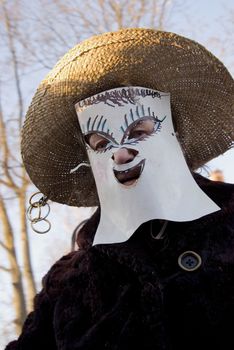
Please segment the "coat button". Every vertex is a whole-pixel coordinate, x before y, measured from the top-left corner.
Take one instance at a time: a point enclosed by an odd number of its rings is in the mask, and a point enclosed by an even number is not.
[[[201,266],[202,260],[199,254],[198,254],[193,251],[186,251],[179,256],[178,261],[179,266],[184,270],[189,271],[194,271],[198,269]]]

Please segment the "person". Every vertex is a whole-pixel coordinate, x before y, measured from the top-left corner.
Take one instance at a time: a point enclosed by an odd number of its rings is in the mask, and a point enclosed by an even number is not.
[[[210,176],[209,174],[209,178],[213,181],[219,181],[224,182],[224,175],[222,170],[218,169],[211,171]]]
[[[234,302],[234,246],[233,185],[209,180],[194,171],[231,147],[233,140],[233,79],[220,61],[198,43],[173,33],[137,28],[97,35],[76,46],[63,57],[40,85],[28,110],[22,133],[22,158],[30,178],[47,198],[64,204],[78,206],[98,206],[97,210],[79,231],[77,238],[78,249],[63,257],[54,264],[43,280],[43,289],[35,298],[34,310],[27,318],[19,338],[7,345],[6,350],[62,350],[105,349],[114,350],[149,349],[172,350],[198,349],[229,350],[234,349],[233,326]]]

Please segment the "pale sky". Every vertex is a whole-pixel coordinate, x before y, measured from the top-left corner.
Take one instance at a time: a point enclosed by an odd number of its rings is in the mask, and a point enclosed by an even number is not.
[[[166,30],[175,32],[193,39],[204,45],[213,53],[220,58],[232,74],[234,73],[234,45],[232,36],[227,34],[234,32],[234,2],[231,0],[198,0],[194,1],[190,0],[185,0],[183,10],[180,15],[171,13],[169,22],[172,23]],[[71,208],[57,204],[51,204],[51,214],[49,218],[52,223],[52,228],[50,232],[45,235],[37,235],[30,229],[30,242],[32,253],[33,266],[35,273],[38,286],[42,277],[54,261],[61,255],[69,250],[72,229],[85,217],[91,214],[89,209],[83,209]],[[225,154],[207,163],[211,170],[219,169],[223,170],[226,182],[234,183],[234,150],[230,150]],[[36,74],[29,76],[25,84],[30,85],[31,95],[28,96],[28,103],[37,86],[46,73],[45,71],[41,71]],[[1,301],[6,295],[6,290],[9,290],[8,297],[11,293],[11,282],[6,273],[1,272],[0,293]],[[7,311],[4,315],[4,320],[10,324],[13,315]],[[221,50],[222,40],[226,41],[225,50]],[[66,220],[60,221],[60,216],[64,217],[61,212],[66,213]],[[0,339],[0,348],[7,340],[5,339]],[[12,208],[12,218],[16,210],[17,212],[17,208]],[[9,300],[6,300],[4,306],[10,305]],[[230,20],[227,18],[226,9],[230,15]],[[20,242],[20,237],[16,237],[18,245]],[[231,24],[231,15],[233,19]]]

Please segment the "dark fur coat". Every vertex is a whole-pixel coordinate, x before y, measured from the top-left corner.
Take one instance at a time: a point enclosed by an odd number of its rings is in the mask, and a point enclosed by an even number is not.
[[[129,350],[133,349],[154,350],[212,350],[234,350],[234,223],[233,206],[234,202],[233,185],[212,182],[199,176],[195,176],[197,181],[204,191],[220,206],[222,210],[191,222],[179,223],[169,222],[164,240],[154,240],[150,233],[150,223],[144,223],[126,243],[90,247],[99,214],[95,214],[82,230],[79,237],[80,250],[69,254],[58,261],[44,278],[42,291],[35,297],[35,310],[28,316],[21,335],[17,341],[12,342],[7,346],[6,350]],[[178,264],[178,256],[189,249],[201,255],[202,265],[195,271],[185,271]],[[153,223],[153,231],[158,233],[159,223],[156,219]]]

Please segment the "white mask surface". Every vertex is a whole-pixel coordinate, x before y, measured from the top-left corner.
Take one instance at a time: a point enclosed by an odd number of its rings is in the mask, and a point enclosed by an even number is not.
[[[86,141],[88,154],[97,189],[101,207],[101,216],[100,221],[93,244],[114,243],[125,242],[141,224],[153,219],[163,219],[173,221],[191,221],[216,211],[220,209],[198,186],[192,176],[185,161],[181,147],[176,137],[172,122],[170,103],[170,94],[141,87],[126,87],[106,91],[76,103],[76,109],[80,125]]]

